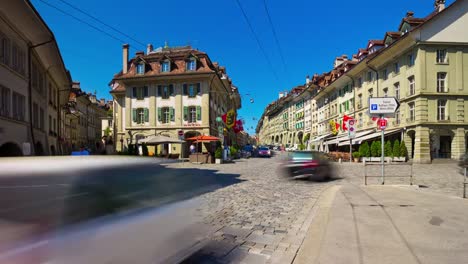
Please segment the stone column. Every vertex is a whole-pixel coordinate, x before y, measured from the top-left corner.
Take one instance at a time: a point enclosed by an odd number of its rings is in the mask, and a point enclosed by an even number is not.
[[[465,154],[466,152],[465,133],[465,129],[463,128],[457,128],[453,130],[454,134],[454,137],[452,141],[451,148],[451,159],[459,159],[461,155]]]
[[[429,128],[420,126],[416,127],[416,128],[414,157],[413,161],[416,163],[431,163],[430,152],[430,133]]]

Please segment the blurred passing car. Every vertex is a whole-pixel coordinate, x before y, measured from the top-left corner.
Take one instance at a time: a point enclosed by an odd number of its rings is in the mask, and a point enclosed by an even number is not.
[[[296,151],[292,152],[289,152],[282,169],[285,175],[289,177],[298,178],[306,178],[320,180],[326,180],[330,179],[333,175],[332,171],[332,167],[326,157],[322,153],[314,151]]]
[[[271,157],[271,152],[269,148],[267,147],[259,147],[258,152],[258,157]]]

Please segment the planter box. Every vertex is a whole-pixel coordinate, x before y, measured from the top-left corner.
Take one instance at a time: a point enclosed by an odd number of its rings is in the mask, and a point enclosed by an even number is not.
[[[370,160],[372,162],[381,162],[381,158],[379,157],[371,157]]]
[[[359,162],[359,158],[354,158],[354,162]]]
[[[360,159],[364,162],[370,162],[371,160],[371,158],[367,157],[363,157]]]
[[[215,163],[218,164],[222,164],[222,162],[223,164],[222,159],[215,159]]]
[[[393,160],[395,162],[406,162],[406,158],[404,157],[394,157]]]

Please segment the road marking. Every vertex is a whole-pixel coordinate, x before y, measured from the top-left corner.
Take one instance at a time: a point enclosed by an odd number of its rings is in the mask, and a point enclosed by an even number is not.
[[[67,187],[65,186],[70,186],[70,184],[53,184],[49,185],[20,185],[4,186],[0,186],[0,189],[4,189],[27,188],[42,188],[47,187],[60,186]]]

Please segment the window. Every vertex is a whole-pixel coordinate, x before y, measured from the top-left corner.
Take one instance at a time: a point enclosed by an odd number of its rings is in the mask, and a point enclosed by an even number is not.
[[[53,120],[53,130],[55,134],[57,131],[57,123],[55,117]]]
[[[441,49],[436,51],[436,62],[439,63],[447,63],[447,50],[445,49]]]
[[[53,97],[52,93],[53,95],[52,86],[49,82],[48,90],[49,92],[49,104],[52,105],[53,103]]]
[[[146,86],[142,87],[133,87],[132,90],[132,96],[138,100],[143,100],[144,98],[149,96],[149,94],[148,87]]]
[[[395,62],[394,65],[394,70],[395,74],[398,74],[400,71],[400,67],[399,62]]]
[[[186,70],[189,71],[195,71],[196,69],[196,61],[193,57],[192,59],[188,60],[186,66]]]
[[[408,103],[409,111],[409,121],[415,121],[415,106],[414,102],[410,102],[412,103]]]
[[[170,61],[166,60],[167,61],[163,61],[161,64],[161,72],[170,72]]]
[[[367,81],[370,82],[372,81],[372,72],[368,71],[370,72],[367,72]]]
[[[9,117],[10,107],[10,91],[8,88],[0,86],[0,116],[2,116]]]
[[[191,123],[196,123],[197,119],[197,110],[195,106],[192,106],[188,107],[188,122]]]
[[[39,126],[39,116],[38,105],[35,103],[33,103],[33,126],[36,128],[40,127]]]
[[[358,97],[358,106],[356,107],[361,108],[362,106],[362,94],[359,94]]]
[[[388,97],[388,88],[385,88],[383,89],[384,97]]]
[[[45,129],[44,125],[45,119],[44,121],[45,116],[44,115],[45,113],[43,108],[40,108],[40,120],[39,129],[43,130]]]
[[[446,72],[438,72],[437,75],[437,92],[441,93],[446,92],[447,92],[446,80],[447,74]]]
[[[358,78],[358,88],[362,87],[362,78],[360,78],[362,77]]]
[[[138,124],[143,124],[147,122],[149,122],[149,112],[147,108],[136,108],[138,109],[133,109],[133,122],[137,123]]]
[[[163,99],[169,99],[169,97],[174,95],[174,88],[172,84],[170,85],[168,85],[158,86],[158,93],[162,98]]]
[[[1,43],[1,52],[0,56],[4,64],[9,65],[10,61],[10,40],[4,36],[2,34],[0,39]]]
[[[359,113],[358,118],[357,126],[360,127],[362,127],[363,121],[363,114],[361,113]]]
[[[414,95],[415,93],[415,81],[414,76],[410,76],[408,79],[409,85],[409,95]]]
[[[400,86],[399,82],[398,82],[394,84],[395,95],[396,99],[400,99]]]
[[[371,98],[373,97],[373,88],[371,88],[368,90],[369,98]]]
[[[170,117],[170,112],[171,112],[169,107],[162,107],[164,108],[159,108],[161,113],[160,116],[160,121],[165,124],[170,123],[171,118]]]
[[[187,95],[192,98],[197,96],[201,94],[201,90],[200,83],[197,83],[193,84],[184,84],[183,89],[184,95]]]
[[[437,120],[439,121],[448,120],[447,111],[447,100],[438,100],[437,103]]]
[[[396,125],[400,124],[400,110],[397,110],[395,113],[395,124],[398,124]]]
[[[52,118],[49,114],[48,120],[49,128],[49,133],[52,133],[52,124],[53,126],[52,122]]]
[[[13,118],[17,120],[24,121],[25,117],[25,96],[22,95],[18,93],[14,92],[13,95]]]
[[[141,75],[145,73],[145,67],[144,63],[139,63],[141,64],[137,64],[136,73]]]
[[[382,72],[383,80],[387,80],[388,78],[388,72],[386,67]]]
[[[410,53],[408,56],[408,65],[411,66],[409,67],[414,66],[415,62],[415,58],[413,53]]]
[[[18,71],[19,71],[19,59],[18,54],[19,56],[19,50],[16,44],[13,44],[12,47],[11,62],[11,66],[13,70]]]

